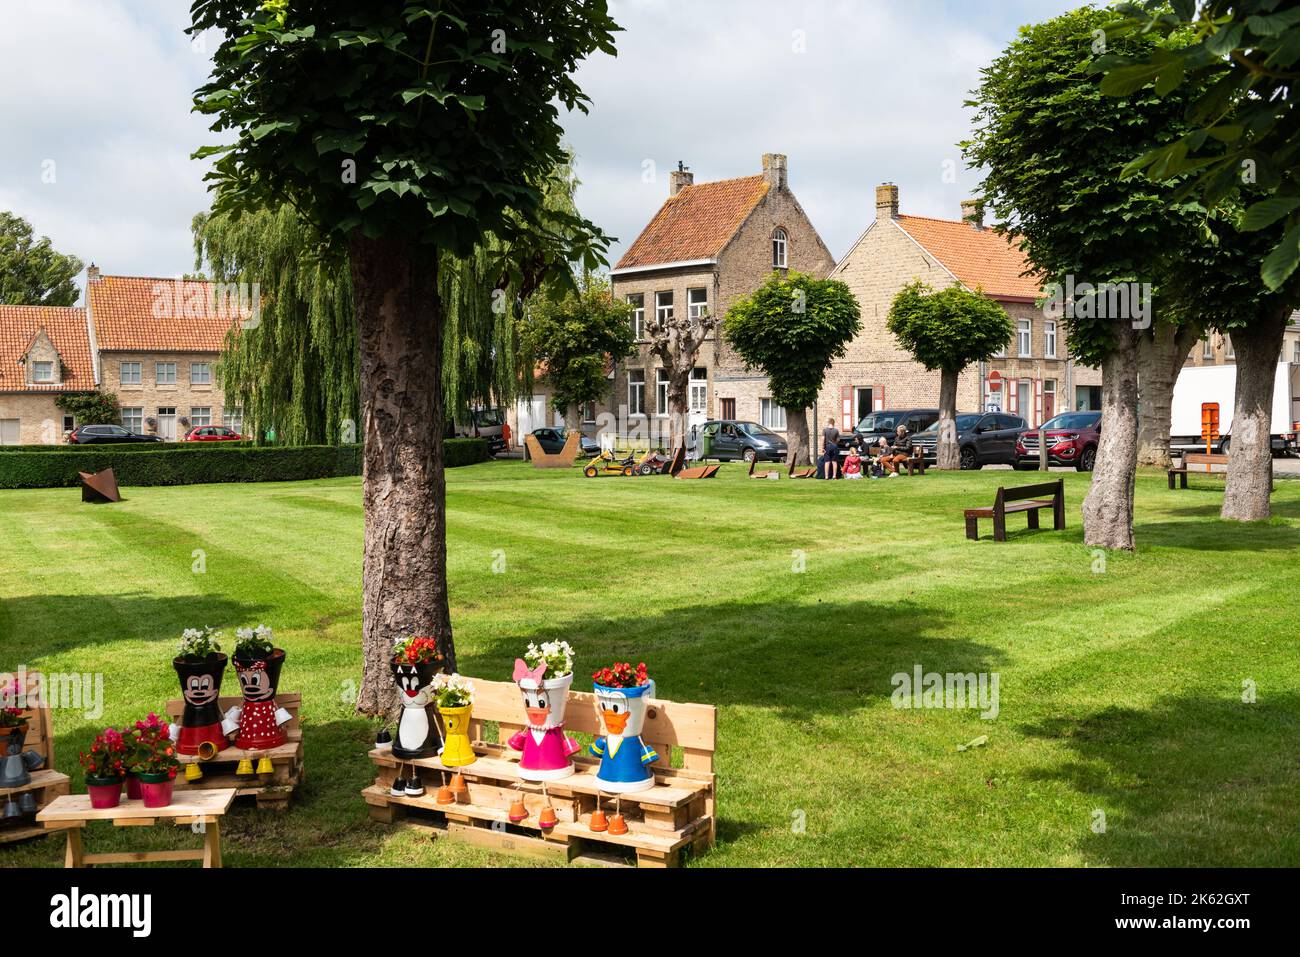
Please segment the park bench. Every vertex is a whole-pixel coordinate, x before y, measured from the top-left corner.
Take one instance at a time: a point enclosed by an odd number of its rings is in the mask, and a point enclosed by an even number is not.
[[[516,683],[474,679],[475,692],[469,734],[477,759],[473,764],[445,771],[438,757],[402,763],[419,767],[426,793],[421,796],[394,796],[389,793],[399,765],[388,746],[376,748],[369,755],[377,770],[376,781],[361,792],[373,818],[388,824],[401,820],[433,827],[438,835],[498,850],[554,860],[593,859],[610,864],[610,852],[634,852],[638,867],[677,866],[684,850],[699,852],[713,845],[715,837],[715,787],[716,707],[656,699],[650,701],[641,738],[661,755],[653,765],[655,787],[619,796],[619,809],[627,821],[627,834],[590,831],[590,815],[599,807],[612,813],[616,797],[601,791],[596,776],[599,762],[588,756],[586,741],[601,732],[592,693],[569,691],[565,728],[585,745],[574,757],[576,772],[568,778],[542,783],[526,781],[519,774],[519,755],[506,745],[512,736],[526,727],[520,692]],[[451,804],[438,804],[437,789],[459,771],[467,788]],[[559,821],[548,833],[540,827],[539,818],[548,796]],[[507,815],[510,805],[521,798],[528,816],[514,824]]]
[[[1006,514],[1021,512],[1027,513],[1028,529],[1039,529],[1039,510],[1052,509],[1055,530],[1065,529],[1065,514],[1063,480],[1054,482],[1011,488],[999,487],[992,508],[965,509],[966,537],[971,540],[978,540],[978,519],[983,518],[993,519],[995,541],[1006,541]]]
[[[1201,474],[1226,475],[1230,457],[1226,454],[1184,453],[1181,457],[1181,464],[1168,468],[1168,488],[1173,491],[1176,487],[1175,481],[1178,480],[1178,489],[1188,489],[1188,475],[1192,467],[1199,466],[1204,468],[1196,470]],[[1272,465],[1270,461],[1270,490],[1275,489],[1272,471]],[[1217,467],[1221,467],[1223,471],[1219,472],[1213,471]]]

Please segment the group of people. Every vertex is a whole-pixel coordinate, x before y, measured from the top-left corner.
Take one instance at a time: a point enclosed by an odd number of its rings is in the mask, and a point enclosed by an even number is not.
[[[824,479],[860,480],[868,476],[873,479],[892,477],[898,474],[900,465],[904,464],[913,456],[913,443],[907,428],[900,423],[891,441],[882,435],[874,447],[862,436],[856,433],[851,437],[847,454],[841,460],[840,433],[832,417],[823,431],[823,452],[818,464],[818,477]]]

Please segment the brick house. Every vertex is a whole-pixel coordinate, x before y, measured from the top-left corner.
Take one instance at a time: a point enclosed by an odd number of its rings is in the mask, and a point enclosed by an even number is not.
[[[53,444],[61,441],[65,430],[73,428],[74,420],[57,406],[60,395],[94,389],[94,369],[85,309],[71,307],[15,306],[0,305],[0,445]]]
[[[1236,363],[1230,336],[1212,333],[1197,342],[1188,356],[1185,365],[1190,366],[1220,365]],[[1279,361],[1300,365],[1300,310],[1293,313],[1284,334],[1283,346]]]
[[[893,299],[906,284],[918,279],[937,289],[956,284],[973,290],[979,288],[1006,310],[1015,325],[1014,338],[1003,354],[967,369],[958,379],[958,411],[973,411],[994,407],[1020,415],[1035,426],[1061,411],[1100,408],[1101,371],[1079,365],[1068,357],[1064,322],[1046,317],[1036,302],[1043,295],[1038,283],[1022,275],[1029,265],[1018,247],[984,226],[978,202],[963,202],[961,220],[943,220],[901,214],[898,187],[889,183],[876,188],[876,218],[830,275],[847,283],[860,304],[863,330],[829,371],[818,404],[818,424],[834,415],[841,430],[851,429],[869,412],[888,408],[937,407],[940,374],[925,371],[897,342],[885,326]]]
[[[611,399],[607,410],[631,425],[668,414],[665,383],[661,379],[661,365],[641,333],[647,316],[687,310],[688,315],[708,313],[722,318],[736,299],[756,289],[773,273],[793,270],[824,278],[834,267],[834,259],[789,187],[786,155],[764,154],[761,174],[695,185],[693,173],[683,167],[669,173],[669,196],[611,272],[613,295],[629,300],[636,309],[637,351],[611,371]],[[718,331],[702,345],[690,392],[691,423],[696,425],[708,418],[735,418],[760,422],[780,432],[785,430],[784,412],[771,402],[766,376],[748,371]]]

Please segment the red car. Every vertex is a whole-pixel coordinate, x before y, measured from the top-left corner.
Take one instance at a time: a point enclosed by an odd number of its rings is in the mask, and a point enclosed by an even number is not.
[[[1049,465],[1073,466],[1079,471],[1093,471],[1100,432],[1101,411],[1063,413],[1046,422],[1041,428],[1021,433],[1016,444],[1015,469],[1036,469],[1039,462],[1039,437],[1041,432],[1047,436]]]
[[[184,440],[188,442],[197,441],[243,441],[243,436],[228,427],[222,426],[204,426],[192,428],[186,435]]]

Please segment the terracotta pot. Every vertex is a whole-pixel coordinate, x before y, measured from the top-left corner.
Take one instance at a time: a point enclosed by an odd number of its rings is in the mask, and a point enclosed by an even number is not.
[[[86,779],[87,791],[89,795],[92,809],[109,809],[119,806],[122,794],[122,779],[118,777],[98,777],[87,775]]]
[[[171,804],[173,789],[173,779],[169,773],[142,773],[138,775],[140,783],[142,800],[145,807],[150,808],[159,808],[166,807]]]

